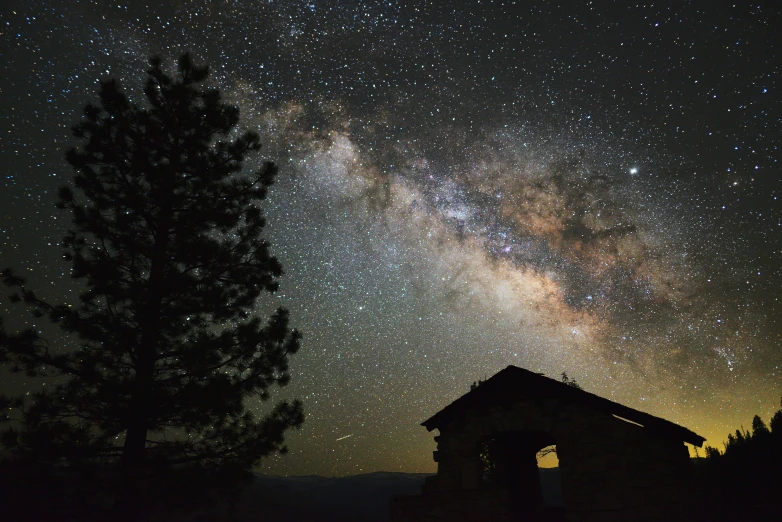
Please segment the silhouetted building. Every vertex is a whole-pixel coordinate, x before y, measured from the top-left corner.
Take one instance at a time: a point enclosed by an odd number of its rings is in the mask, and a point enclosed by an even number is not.
[[[540,520],[597,521],[658,521],[687,520],[687,505],[690,491],[691,462],[684,442],[700,447],[705,439],[692,431],[668,421],[622,405],[550,378],[513,366],[508,366],[421,424],[430,431],[439,430],[434,460],[438,463],[438,474],[428,478],[419,496],[398,497],[391,501],[391,522],[458,522]],[[559,460],[564,511],[547,508],[543,502],[536,453],[548,445],[555,445]]]

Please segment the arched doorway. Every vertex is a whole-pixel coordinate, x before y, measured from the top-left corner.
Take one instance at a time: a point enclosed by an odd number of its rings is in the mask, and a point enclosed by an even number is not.
[[[531,514],[547,511],[547,504],[543,494],[537,455],[540,450],[557,443],[552,434],[535,431],[514,431],[493,434],[480,440],[478,444],[478,450],[481,466],[480,485],[486,489],[501,489],[507,491],[508,510],[515,520],[528,520]]]

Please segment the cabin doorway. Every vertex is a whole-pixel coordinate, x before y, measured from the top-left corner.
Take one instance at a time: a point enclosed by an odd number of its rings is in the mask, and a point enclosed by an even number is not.
[[[550,487],[554,482],[558,488],[558,470],[539,469],[539,460],[550,465],[556,454],[552,449],[556,442],[551,434],[532,431],[527,432],[507,432],[492,435],[481,440],[478,447],[481,465],[481,487],[489,489],[502,489],[507,491],[507,508],[513,520],[558,520],[557,516],[562,509],[561,504],[561,490],[552,494]],[[545,494],[543,488],[544,482],[547,487]],[[556,506],[558,498],[560,505]]]

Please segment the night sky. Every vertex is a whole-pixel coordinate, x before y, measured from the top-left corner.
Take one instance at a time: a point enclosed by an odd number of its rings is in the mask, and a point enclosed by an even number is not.
[[[63,153],[75,143],[69,133],[85,103],[96,100],[98,80],[116,77],[138,102],[148,56],[158,53],[170,62],[185,50],[212,67],[214,82],[242,112],[241,127],[259,131],[266,148],[249,166],[270,158],[281,166],[266,208],[270,220],[266,233],[286,271],[278,294],[259,303],[259,314],[284,304],[304,336],[303,349],[291,359],[292,384],[274,397],[301,397],[308,417],[302,430],[289,436],[291,454],[263,461],[266,473],[341,475],[375,471],[432,472],[433,437],[418,424],[468,390],[471,383],[512,364],[555,377],[565,371],[587,390],[684,425],[721,447],[729,431],[749,426],[755,413],[767,420],[782,396],[782,7],[775,1],[721,3],[714,1],[624,2],[556,1],[374,2],[352,1],[5,1],[0,9],[0,267],[12,266],[51,301],[74,301],[77,293],[58,245],[70,217],[55,208],[56,188],[73,177]],[[10,330],[39,323],[5,301],[0,308]],[[23,376],[2,376],[5,391],[28,392],[39,385]],[[66,350],[70,342],[52,331],[50,341]]]

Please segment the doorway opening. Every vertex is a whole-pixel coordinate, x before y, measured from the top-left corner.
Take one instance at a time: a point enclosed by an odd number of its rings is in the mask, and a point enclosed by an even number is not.
[[[564,503],[561,485],[561,475],[558,456],[556,450],[556,445],[549,445],[538,451],[536,455],[543,499],[543,503],[546,508],[560,508],[564,507]]]
[[[478,445],[479,460],[481,465],[480,486],[486,489],[503,489],[508,491],[508,509],[515,519],[522,519],[530,513],[562,507],[561,490],[558,468],[551,468],[552,464],[557,465],[556,452],[549,449],[555,447],[555,439],[551,434],[540,432],[530,431],[528,432],[507,432],[492,435],[481,440]],[[540,468],[538,455],[542,453],[541,460],[546,468]]]

